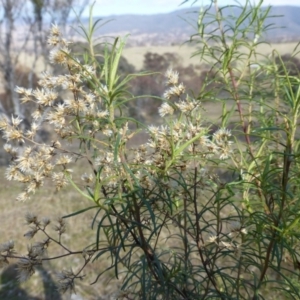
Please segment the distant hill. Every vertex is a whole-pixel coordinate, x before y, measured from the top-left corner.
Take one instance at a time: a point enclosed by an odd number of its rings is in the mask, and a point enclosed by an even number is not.
[[[190,36],[196,32],[196,28],[193,28],[197,23],[199,7],[192,7],[185,9],[180,9],[169,13],[150,15],[114,15],[102,18],[102,23],[111,20],[99,29],[97,34],[109,36],[116,36],[130,34],[128,44],[133,46],[142,45],[163,45],[178,44],[188,40]],[[269,42],[283,42],[300,41],[300,6],[275,6],[271,8],[270,16],[280,16],[282,17],[270,18],[265,22],[264,26],[271,25],[273,29],[267,32],[266,37]],[[230,15],[239,15],[239,8],[231,8],[225,10],[223,15],[226,20],[230,20]]]

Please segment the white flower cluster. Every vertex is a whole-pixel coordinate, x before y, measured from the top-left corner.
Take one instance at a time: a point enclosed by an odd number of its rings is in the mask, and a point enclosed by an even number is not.
[[[47,178],[53,181],[58,191],[68,183],[67,177],[73,171],[68,167],[72,161],[73,152],[65,152],[58,141],[59,138],[72,140],[72,136],[78,136],[78,125],[89,128],[89,134],[93,136],[102,129],[104,133],[112,132],[107,126],[108,111],[103,104],[100,96],[86,88],[86,81],[96,75],[93,66],[79,64],[78,60],[71,57],[67,41],[61,37],[60,31],[57,25],[53,25],[47,42],[55,48],[50,55],[51,62],[64,65],[69,74],[54,76],[48,73],[43,73],[39,83],[43,87],[32,90],[16,86],[16,91],[19,95],[22,103],[32,102],[36,108],[32,113],[33,121],[29,129],[23,130],[22,121],[19,117],[12,117],[10,121],[6,118],[0,119],[0,129],[7,142],[4,148],[12,157],[12,162],[6,173],[6,179],[15,180],[25,184],[24,191],[18,196],[18,200],[24,201],[42,185]],[[39,143],[39,130],[46,122],[54,128],[55,134],[57,134],[56,141],[49,145]],[[60,98],[58,93],[65,90],[64,99]],[[23,147],[14,147],[18,144]]]
[[[170,115],[174,114],[175,110],[179,112],[180,116],[174,118],[165,125],[156,126],[152,125],[148,126],[149,139],[147,143],[138,147],[134,153],[132,163],[135,171],[134,173],[143,187],[149,189],[155,187],[155,180],[161,176],[161,173],[170,173],[172,169],[184,171],[195,165],[196,158],[201,167],[205,165],[207,160],[212,158],[224,160],[229,158],[232,151],[231,131],[225,128],[217,129],[212,135],[209,127],[203,126],[201,117],[202,109],[200,101],[186,96],[185,100],[180,99],[172,103],[163,103],[159,109],[160,116]],[[178,73],[169,69],[166,74],[168,79],[167,86],[178,85]],[[184,192],[173,185],[171,190],[175,191],[176,197]],[[174,92],[173,96],[178,95]],[[185,180],[189,181],[188,176]]]
[[[169,86],[168,90],[164,93],[163,97],[167,100],[171,100],[172,97],[177,97],[179,98],[185,91],[185,87],[182,83],[178,84],[179,74],[171,69],[168,69],[166,73],[167,81],[167,85]],[[161,117],[163,117],[167,115],[172,115],[174,112],[174,107],[169,104],[170,103],[164,102],[159,109],[159,113]]]

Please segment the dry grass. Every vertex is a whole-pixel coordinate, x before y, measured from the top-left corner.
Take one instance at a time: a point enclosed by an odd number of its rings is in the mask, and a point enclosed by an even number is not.
[[[173,53],[178,55],[183,66],[187,66],[191,64],[199,64],[200,62],[198,56],[192,57],[196,50],[196,47],[185,45],[180,46],[176,45],[177,46],[156,46],[148,47],[150,46],[140,47],[131,47],[125,48],[123,54],[126,59],[138,70],[142,69],[143,64],[144,56],[147,52],[151,52],[159,54],[169,53]],[[257,52],[261,54],[261,56],[257,58],[262,60],[266,56],[272,53],[275,48],[279,54],[288,54],[292,53],[297,45],[297,43],[282,43],[280,44],[260,44],[257,48]],[[300,57],[300,53],[296,56]]]
[[[1,198],[0,205],[0,218],[2,221],[0,232],[0,244],[9,240],[14,240],[16,249],[20,255],[26,254],[27,245],[43,239],[41,235],[29,241],[23,236],[29,229],[25,222],[24,215],[28,212],[36,213],[40,218],[45,217],[49,217],[54,225],[57,217],[70,214],[75,211],[88,206],[87,200],[83,200],[70,186],[59,193],[55,193],[52,186],[46,186],[27,202],[16,202],[15,198],[21,190],[21,186],[13,182],[9,182],[5,180],[4,176],[1,176],[0,183]],[[119,285],[116,280],[111,280],[115,277],[113,271],[100,278],[96,284],[90,285],[95,279],[98,273],[110,266],[110,261],[102,258],[101,260],[89,265],[85,270],[85,279],[78,285],[77,292],[83,299],[110,299],[104,297],[115,291]],[[93,216],[93,212],[86,212],[85,214],[67,219],[68,228],[67,232],[63,237],[63,241],[72,251],[79,251],[95,240],[95,231],[91,230],[91,223]],[[45,270],[50,271],[50,280],[55,280],[55,272],[72,268],[75,272],[83,263],[83,258],[80,255],[49,262],[45,264]],[[37,272],[28,282],[20,285],[13,285],[16,291],[23,289],[30,295],[42,299],[46,299],[43,283],[41,276],[41,272]],[[53,256],[63,254],[62,250],[52,244],[48,252],[49,256]],[[8,300],[19,299],[25,298],[14,298],[3,291],[3,281],[6,279],[1,277],[2,293],[0,289],[0,298]],[[69,295],[65,295],[63,299],[69,299]],[[3,175],[5,170],[2,166],[1,171]],[[52,229],[53,237],[57,237]],[[15,263],[12,259],[11,263]],[[13,292],[11,288],[9,292]],[[96,294],[99,298],[95,298]]]

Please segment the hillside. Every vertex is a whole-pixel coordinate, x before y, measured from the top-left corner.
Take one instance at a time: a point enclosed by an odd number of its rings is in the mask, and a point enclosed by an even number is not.
[[[97,33],[106,36],[113,36],[130,34],[128,40],[128,44],[132,46],[167,45],[179,44],[189,39],[190,36],[196,32],[196,26],[198,17],[199,7],[193,7],[186,9],[180,9],[169,13],[150,15],[114,15],[102,18],[102,23],[110,21],[100,28]],[[267,40],[271,42],[294,42],[300,40],[300,6],[273,6],[270,12],[270,17],[265,21],[265,26],[272,29],[266,33]],[[235,16],[239,14],[239,8],[235,7],[224,10],[223,16],[227,21],[230,20],[230,16]],[[214,29],[211,25],[210,29]]]

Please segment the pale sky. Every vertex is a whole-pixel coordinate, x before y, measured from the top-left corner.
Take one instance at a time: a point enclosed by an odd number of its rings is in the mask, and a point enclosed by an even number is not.
[[[191,6],[195,0],[190,0],[184,5],[179,5],[185,0],[96,0],[94,8],[94,16],[106,16],[110,15],[131,14],[147,14],[164,13],[173,11],[180,8],[186,8]],[[264,0],[264,5],[293,5],[300,6],[300,0]],[[233,4],[237,2],[232,0],[218,0],[219,5]],[[211,2],[208,0],[199,0],[193,5],[198,6],[203,4],[206,5]],[[239,3],[245,3],[245,0],[240,0]],[[88,8],[84,15],[87,16],[88,14]],[[91,4],[95,1],[91,0]]]

